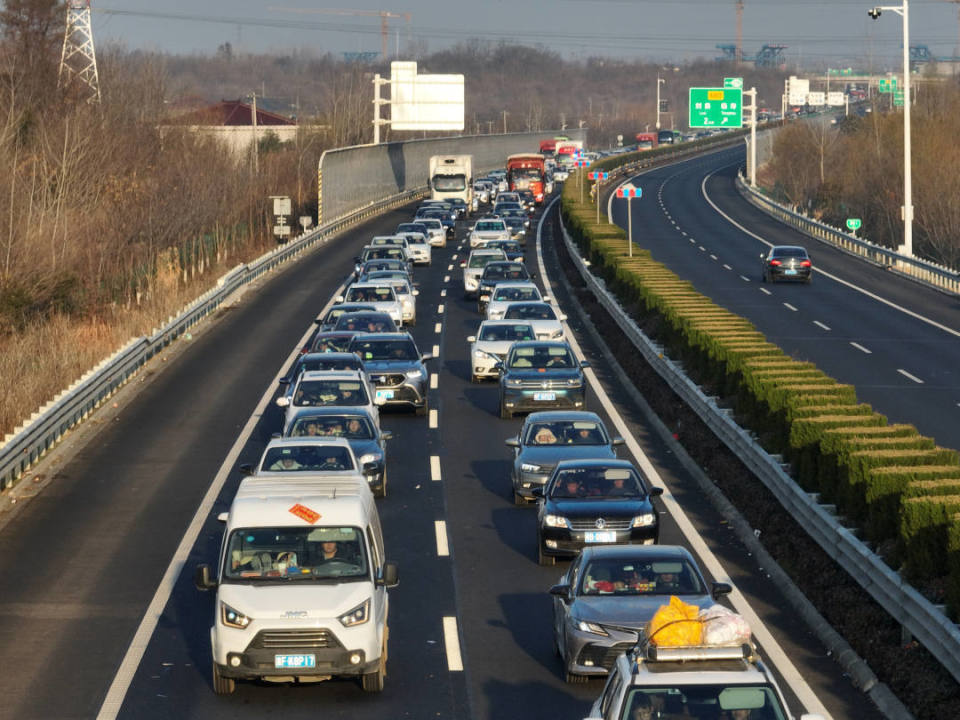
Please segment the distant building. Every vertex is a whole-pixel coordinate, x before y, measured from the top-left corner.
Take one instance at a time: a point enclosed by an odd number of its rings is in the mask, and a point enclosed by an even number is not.
[[[184,113],[175,117],[167,125],[186,126],[192,131],[215,138],[225,144],[234,152],[241,154],[249,151],[254,138],[255,131],[258,142],[273,133],[282,143],[296,139],[298,125],[297,120],[262,108],[259,98],[256,114],[256,131],[254,129],[252,104],[240,100],[230,101],[224,100],[216,104]],[[312,129],[321,130],[320,126]]]

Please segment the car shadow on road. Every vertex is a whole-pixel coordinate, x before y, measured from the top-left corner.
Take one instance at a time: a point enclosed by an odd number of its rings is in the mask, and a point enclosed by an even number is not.
[[[515,507],[511,505],[494,509],[491,513],[492,524],[500,540],[508,547],[520,555],[533,566],[537,566],[536,523],[536,511],[526,507]]]
[[[470,468],[473,474],[490,493],[506,501],[512,501],[512,486],[510,478],[511,468],[511,461],[507,458],[494,460],[470,460]]]
[[[593,699],[584,699],[576,697],[571,690],[563,690],[541,682],[524,682],[510,683],[499,680],[489,680],[483,684],[483,693],[486,699],[486,712],[480,712],[477,717],[486,720],[502,720],[506,718],[567,718],[573,720],[578,720],[588,715]],[[591,685],[580,686],[579,692],[588,687],[594,695],[599,695],[603,687],[597,683],[595,688]]]

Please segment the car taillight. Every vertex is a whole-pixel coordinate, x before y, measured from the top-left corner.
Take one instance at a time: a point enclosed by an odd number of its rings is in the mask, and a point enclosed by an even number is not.
[[[801,262],[801,267],[811,267],[811,261],[809,260],[805,260]]]
[[[781,261],[774,259],[773,259],[769,261],[769,265],[774,266],[779,266],[781,265]]]

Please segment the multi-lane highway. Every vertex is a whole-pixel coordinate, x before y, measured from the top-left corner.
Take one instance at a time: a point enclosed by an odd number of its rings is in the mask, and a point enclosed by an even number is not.
[[[856,385],[858,397],[889,417],[892,422],[909,422],[944,446],[960,449],[960,306],[954,298],[857,259],[775,221],[739,197],[732,180],[745,159],[742,147],[647,172],[634,180],[645,191],[641,201],[632,202],[634,241],[717,303],[751,320],[770,340],[798,359],[810,360],[839,381]],[[760,256],[771,245],[805,245],[812,256],[815,270],[812,284],[762,284]],[[614,221],[626,227],[626,201],[613,199]]]
[[[461,236],[445,250],[435,250],[433,267],[419,269],[418,325],[411,330],[422,352],[439,352],[431,367],[431,416],[386,412],[383,425],[395,434],[388,447],[389,496],[378,501],[389,558],[400,563],[401,585],[392,591],[388,674],[383,694],[365,694],[356,682],[339,680],[300,686],[241,683],[233,696],[215,697],[210,686],[209,630],[214,598],[193,588],[192,567],[216,560],[222,529],[215,516],[226,510],[240,479],[238,465],[255,461],[281,420],[273,401],[277,384],[315,317],[345,279],[356,250],[372,235],[388,233],[412,211],[391,212],[351,231],[270,278],[194,336],[190,349],[152,367],[140,389],[92,419],[101,429],[87,445],[58,465],[56,477],[0,530],[0,666],[4,667],[6,696],[0,718],[316,717],[373,718],[582,718],[602,686],[599,681],[568,687],[553,648],[548,590],[563,569],[537,566],[533,508],[514,506],[509,488],[509,453],[502,441],[515,433],[522,421],[498,419],[496,386],[470,384],[466,338],[479,324],[474,302],[463,300],[458,261],[465,256]],[[794,711],[826,709],[833,717],[872,718],[876,712],[786,609],[783,599],[696,489],[696,485],[617,389],[594,347],[578,338],[599,379],[587,402],[613,425],[616,415],[665,488],[661,542],[691,545],[708,575],[735,583],[735,601],[763,621],[755,627],[764,654],[775,664]],[[670,210],[674,220],[716,228],[722,221],[707,216],[701,205]],[[554,222],[545,222],[544,237],[546,276],[555,275],[552,251]],[[732,163],[734,154],[691,164],[690,176],[702,175],[703,162]],[[541,274],[534,241],[527,242],[527,266]],[[742,270],[755,293],[758,263]],[[827,287],[819,276],[811,288],[790,288],[798,293]],[[674,228],[659,207],[663,234]]]

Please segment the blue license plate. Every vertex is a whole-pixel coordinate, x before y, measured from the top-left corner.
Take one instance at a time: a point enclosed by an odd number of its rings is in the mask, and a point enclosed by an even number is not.
[[[379,400],[388,400],[393,399],[394,395],[394,390],[376,390],[376,398]]]
[[[616,543],[616,532],[612,531],[589,531],[585,533],[585,542],[590,543]]]
[[[275,655],[275,669],[296,669],[315,668],[316,664],[315,655],[311,654],[305,654],[301,655]]]
[[[556,401],[556,393],[552,392],[538,392],[533,395],[535,401]]]
[[[797,271],[794,269],[788,269],[784,271],[786,275],[796,275]]]

